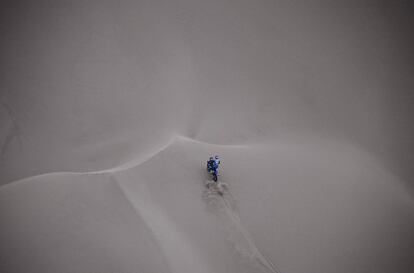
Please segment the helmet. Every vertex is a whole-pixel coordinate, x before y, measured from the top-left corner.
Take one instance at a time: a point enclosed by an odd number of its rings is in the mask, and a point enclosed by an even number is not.
[[[210,157],[210,160],[214,160],[214,158],[212,157]]]
[[[216,155],[215,158],[217,160],[220,158]]]

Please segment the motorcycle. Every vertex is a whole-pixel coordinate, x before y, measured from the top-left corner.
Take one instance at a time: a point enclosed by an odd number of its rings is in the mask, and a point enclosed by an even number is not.
[[[208,169],[208,170],[211,175],[213,179],[213,181],[217,182],[218,180],[218,171],[215,169]]]

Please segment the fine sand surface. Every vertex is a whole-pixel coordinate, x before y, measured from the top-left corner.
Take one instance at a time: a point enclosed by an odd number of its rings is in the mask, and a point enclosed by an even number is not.
[[[1,47],[0,120],[0,273],[36,272],[147,273],[241,273],[245,272],[310,273],[414,273],[413,117],[412,36],[410,32],[411,8],[401,0],[386,4],[374,1],[203,1],[199,0],[105,1],[42,1],[10,1],[2,7],[0,33],[4,41]],[[223,183],[222,196],[211,182],[205,168],[207,158],[216,153],[222,158],[219,181]]]

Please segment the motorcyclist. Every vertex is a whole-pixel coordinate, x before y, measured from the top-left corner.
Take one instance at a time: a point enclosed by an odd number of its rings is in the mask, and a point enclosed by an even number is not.
[[[218,156],[217,155],[213,157],[210,157],[209,161],[207,161],[207,171],[213,175],[213,180],[217,182],[218,168],[219,168],[220,160]]]

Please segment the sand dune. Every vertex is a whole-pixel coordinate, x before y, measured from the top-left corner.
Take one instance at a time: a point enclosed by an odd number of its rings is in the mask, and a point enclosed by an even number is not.
[[[186,273],[263,272],[301,273],[366,273],[414,273],[414,241],[413,152],[412,61],[411,9],[406,2],[375,3],[371,1],[246,1],[199,0],[44,1],[11,1],[3,5],[0,13],[2,45],[1,55],[0,110],[0,272]],[[221,196],[215,188],[205,187],[211,181],[205,170],[206,159],[216,153],[222,158],[219,180],[227,185]]]
[[[385,173],[371,161],[349,147],[337,145],[309,148],[292,143],[278,146],[244,145],[213,145],[178,137],[168,145],[144,161],[103,171],[80,173],[57,173],[38,176],[6,185],[0,189],[2,224],[0,228],[2,265],[5,272],[136,272],[328,272],[346,272],[363,268],[368,272],[411,271],[410,255],[413,248],[412,231],[414,227],[413,200],[390,174]],[[223,196],[208,191],[204,185],[207,178],[202,164],[205,154],[211,151],[221,153],[223,160],[223,169],[220,179],[229,185],[229,192]],[[331,153],[340,155],[333,162]],[[313,157],[318,150],[318,158]]]

